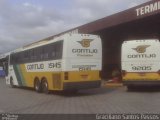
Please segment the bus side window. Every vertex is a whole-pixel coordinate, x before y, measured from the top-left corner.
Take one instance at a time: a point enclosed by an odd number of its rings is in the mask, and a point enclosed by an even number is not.
[[[17,53],[15,54],[11,54],[10,60],[10,64],[16,64],[17,62]]]
[[[29,58],[29,51],[28,50],[24,52],[24,57],[23,60],[24,58],[24,63],[27,62],[28,62]]]
[[[51,57],[53,60],[56,56],[56,53],[54,49],[51,53]]]
[[[50,47],[50,57],[51,59],[55,59],[56,57],[56,52],[55,45],[53,43]]]
[[[7,77],[8,75],[8,62],[5,62],[5,73]]]
[[[40,61],[43,61],[48,59],[48,55],[46,46],[44,46],[40,48]]]
[[[59,41],[56,46],[56,57],[57,59],[61,59],[62,57],[63,46],[61,45],[63,45],[63,41]]]

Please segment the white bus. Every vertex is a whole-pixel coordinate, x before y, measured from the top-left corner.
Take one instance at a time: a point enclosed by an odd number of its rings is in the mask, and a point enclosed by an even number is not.
[[[11,52],[8,56],[9,60],[8,61],[8,73],[6,77],[6,83],[13,87],[18,86],[22,86],[34,88],[38,92],[43,92],[47,93],[51,90],[60,90],[58,91],[67,90],[75,90],[93,88],[100,87],[101,83],[100,73],[102,66],[102,52],[101,41],[100,37],[96,35],[82,34],[67,34],[54,38],[51,40],[45,40],[35,44],[21,48]]]
[[[160,85],[160,45],[160,41],[157,39],[148,39],[144,40],[138,40],[124,41],[122,45],[121,66],[122,64],[122,77],[124,85],[125,85],[129,88],[127,89],[131,89],[135,86],[149,85]]]

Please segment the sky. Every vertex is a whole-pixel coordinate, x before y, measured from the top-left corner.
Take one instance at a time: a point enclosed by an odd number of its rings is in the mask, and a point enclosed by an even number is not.
[[[133,7],[148,1],[150,0],[0,0],[0,53],[3,53],[11,51],[15,49],[37,41],[42,39],[62,32],[70,29],[90,22],[99,19]]]

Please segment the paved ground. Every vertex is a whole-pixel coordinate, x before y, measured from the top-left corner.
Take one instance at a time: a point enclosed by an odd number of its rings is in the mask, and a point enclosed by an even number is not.
[[[9,88],[11,87],[5,85],[5,81],[1,77],[0,82],[0,113],[15,113],[40,114],[74,114],[87,114],[106,113],[110,114],[111,113],[115,113],[113,114],[120,113],[159,113],[160,109],[160,90],[150,91],[152,90],[137,91],[131,92],[127,92],[125,87],[117,87],[119,88],[108,87],[110,88],[104,87],[96,89],[84,90],[79,91],[79,93],[75,94],[53,93],[48,95],[44,94],[39,94],[32,90],[19,88]]]

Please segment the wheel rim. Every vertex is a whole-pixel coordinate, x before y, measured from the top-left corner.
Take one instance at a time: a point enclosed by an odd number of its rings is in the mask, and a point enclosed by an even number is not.
[[[39,81],[36,81],[35,86],[35,90],[38,91],[39,91]]]
[[[36,91],[38,91],[38,84],[37,81],[35,87]]]
[[[43,84],[43,91],[44,93],[48,93],[48,85],[46,81],[44,81]]]

